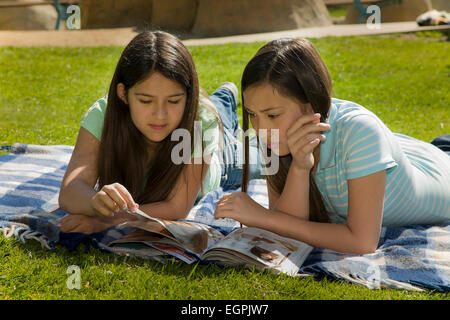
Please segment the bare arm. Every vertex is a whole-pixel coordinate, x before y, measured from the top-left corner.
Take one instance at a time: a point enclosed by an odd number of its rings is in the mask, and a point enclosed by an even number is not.
[[[96,194],[94,187],[98,177],[97,166],[97,162],[100,143],[97,138],[88,131],[81,127],[77,139],[76,144],[62,182],[59,197],[59,206],[65,211],[72,214],[78,214],[90,216],[95,216],[96,214],[90,203],[90,199]]]
[[[209,167],[209,162],[203,164],[203,173],[202,170],[202,164],[189,164],[185,166],[174,188],[166,201],[146,204],[141,205],[139,208],[151,216],[167,219],[185,218],[194,203],[202,182],[206,174]],[[87,203],[95,192],[88,182],[83,179],[87,179],[94,186],[96,179],[89,180],[89,176],[81,174],[86,173],[87,161],[81,162],[74,150],[75,157],[73,157],[66,173],[64,188],[62,193],[60,193],[60,203],[64,205],[64,201],[68,201],[72,209],[75,208],[77,201]],[[136,218],[125,211],[121,211],[111,216],[101,216],[87,217],[85,213],[80,213],[69,216],[62,219],[60,227],[61,231],[66,232],[77,232],[88,233],[99,232],[113,226],[129,220],[135,220]],[[79,140],[78,146],[83,145],[83,139],[87,137],[91,134],[87,131],[87,135]],[[61,206],[65,211],[69,207],[65,206]]]
[[[294,166],[290,166],[282,194],[280,195],[268,184],[267,184],[269,200],[269,208],[278,211],[297,217],[304,220],[308,220],[309,216],[309,170],[297,170]]]
[[[287,132],[287,143],[293,159],[288,172],[283,190],[277,201],[277,203],[273,205],[273,209],[304,220],[309,220],[309,174],[314,165],[315,160],[314,149],[318,147],[320,141],[326,138],[320,133],[329,129],[329,124],[324,123],[320,123],[320,114],[311,114],[300,116],[291,126]],[[273,190],[269,190],[269,197],[276,198]]]
[[[233,194],[221,201],[216,210],[216,217],[229,217],[240,221],[244,224],[268,230],[284,236],[296,239],[317,247],[329,249],[340,252],[359,254],[371,253],[375,250],[378,243],[381,226],[386,174],[384,170],[361,178],[348,180],[349,203],[347,224],[322,223],[307,221],[283,212],[266,209],[255,202],[245,193]]]

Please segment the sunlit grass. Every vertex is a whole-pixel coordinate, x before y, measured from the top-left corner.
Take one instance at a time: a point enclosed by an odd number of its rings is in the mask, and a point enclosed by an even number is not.
[[[132,258],[119,257],[92,249],[89,254],[83,254],[83,247],[74,253],[60,247],[56,253],[47,251],[31,240],[25,244],[0,237],[0,299],[402,299],[450,299],[449,294],[440,294],[427,291],[422,293],[397,290],[372,290],[356,285],[327,279],[315,280],[311,277],[302,279],[251,270],[198,265],[193,272],[194,266],[178,262],[164,264]],[[357,102],[376,113],[392,131],[402,133],[426,141],[449,131],[449,82],[450,62],[447,43],[434,34],[406,37],[399,35],[368,37],[352,37],[311,39],[327,64],[333,79],[333,96]],[[122,47],[100,47],[92,48],[0,48],[0,146],[17,142],[39,144],[74,144],[82,117],[93,102],[107,92]],[[224,81],[232,81],[238,84],[245,64],[263,43],[190,47],[196,63],[201,85],[210,93]],[[80,290],[68,290],[66,283],[68,276],[65,271],[70,264],[80,266],[82,283]]]

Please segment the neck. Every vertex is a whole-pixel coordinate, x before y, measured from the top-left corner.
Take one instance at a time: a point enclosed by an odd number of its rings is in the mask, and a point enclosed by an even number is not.
[[[158,146],[158,144],[153,142],[149,142],[147,150],[148,150],[148,158],[147,163],[150,164],[156,152],[156,150]]]

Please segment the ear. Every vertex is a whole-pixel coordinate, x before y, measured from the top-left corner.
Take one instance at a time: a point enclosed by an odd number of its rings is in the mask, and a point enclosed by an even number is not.
[[[122,83],[118,83],[116,89],[118,97],[126,104],[128,105],[127,95],[126,92],[125,85]]]

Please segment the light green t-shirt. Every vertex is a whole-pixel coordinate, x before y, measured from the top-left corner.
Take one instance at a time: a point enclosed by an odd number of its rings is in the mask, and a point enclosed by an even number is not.
[[[221,178],[221,167],[219,154],[220,150],[219,140],[220,132],[219,123],[217,119],[218,114],[217,109],[211,100],[200,94],[199,101],[198,120],[201,125],[201,129],[203,138],[203,146],[196,145],[192,154],[192,163],[195,158],[201,158],[202,156],[211,155],[210,165],[204,180],[203,181],[203,195],[201,189],[197,196],[197,200],[207,193],[219,187]],[[107,95],[106,95],[94,102],[85,115],[80,125],[90,132],[100,141],[101,137],[107,104]],[[196,142],[201,143],[200,138]]]

